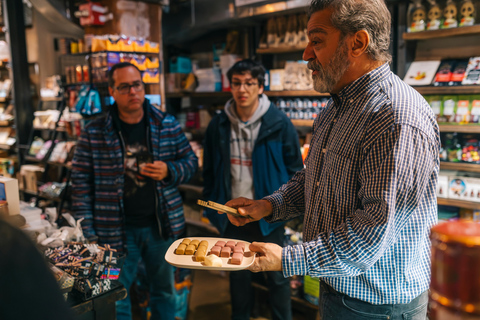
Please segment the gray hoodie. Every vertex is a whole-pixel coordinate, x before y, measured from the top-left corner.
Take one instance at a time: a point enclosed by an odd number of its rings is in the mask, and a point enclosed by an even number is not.
[[[256,140],[258,136],[261,125],[261,118],[268,110],[270,106],[270,101],[266,95],[262,94],[259,99],[259,105],[252,117],[245,123],[240,120],[235,110],[235,102],[233,98],[228,101],[225,106],[225,112],[229,119],[231,124],[230,151],[230,169],[232,185],[232,198],[243,197],[254,199],[253,174],[252,154]]]

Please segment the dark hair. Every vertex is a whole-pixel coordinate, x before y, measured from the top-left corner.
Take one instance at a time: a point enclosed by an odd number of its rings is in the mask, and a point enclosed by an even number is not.
[[[263,65],[250,59],[245,59],[235,63],[228,71],[227,74],[230,83],[231,83],[233,75],[238,74],[243,74],[246,72],[250,72],[251,75],[258,80],[259,86],[264,86],[266,70]]]
[[[326,9],[332,8],[333,12],[331,18],[331,22],[334,27],[341,31],[342,37],[353,34],[360,30],[364,30],[370,35],[370,41],[367,52],[372,60],[378,61],[391,62],[391,55],[389,49],[390,41],[391,15],[386,5],[384,0],[312,0],[308,12],[309,20],[315,12]]]
[[[141,72],[138,67],[131,63],[127,62],[121,62],[112,66],[108,73],[108,83],[109,87],[113,88],[115,84],[115,80],[113,78],[114,72],[118,69],[120,69],[128,67],[132,67],[136,69],[139,73],[141,76]]]

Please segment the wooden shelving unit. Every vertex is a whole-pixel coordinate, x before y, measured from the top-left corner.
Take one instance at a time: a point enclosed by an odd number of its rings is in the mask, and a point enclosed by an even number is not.
[[[464,163],[445,162],[441,162],[440,165],[440,169],[445,170],[466,171],[471,172],[475,172],[480,173],[480,164]]]
[[[403,33],[403,39],[407,41],[424,40],[440,38],[452,37],[468,35],[474,35],[480,33],[480,25],[476,25],[472,26],[462,27],[448,29],[434,30],[423,31],[419,32]]]
[[[414,87],[420,94],[425,95],[435,95],[458,94],[480,94],[480,85],[470,85],[468,86],[441,86],[437,87],[433,86]]]
[[[480,125],[468,125],[448,124],[439,124],[440,131],[443,132],[449,132],[468,133],[480,133]]]
[[[469,209],[478,210],[480,209],[480,202],[475,202],[452,199],[442,198],[437,198],[437,204],[439,205],[452,206]]]
[[[292,119],[291,121],[294,126],[303,127],[312,127],[314,122],[314,120],[308,120]]]
[[[184,97],[207,98],[215,98],[224,97],[228,99],[232,96],[231,92],[218,91],[220,92],[184,92],[166,93],[166,98],[179,98]],[[327,93],[319,93],[313,90],[295,90],[289,91],[283,90],[285,91],[265,91],[265,94],[270,97],[310,97],[315,96],[328,97],[331,96]]]
[[[276,54],[283,53],[298,52],[303,51],[305,50],[305,46],[282,46],[284,47],[264,48],[260,48],[256,49],[256,53],[259,54]]]

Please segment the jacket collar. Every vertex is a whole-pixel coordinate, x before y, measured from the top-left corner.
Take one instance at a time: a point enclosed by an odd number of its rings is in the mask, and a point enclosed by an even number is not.
[[[146,97],[143,104],[144,112],[144,120],[146,115],[148,120],[146,123],[147,127],[154,125],[160,128],[163,126],[162,124],[165,117],[165,113],[151,105],[149,100]],[[115,102],[110,108],[110,110],[107,115],[105,126],[106,131],[110,131],[113,130],[118,133],[121,129],[120,119],[118,113],[118,107]]]

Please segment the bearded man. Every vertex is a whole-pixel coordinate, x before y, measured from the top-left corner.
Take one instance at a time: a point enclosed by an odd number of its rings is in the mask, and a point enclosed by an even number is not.
[[[315,0],[311,2],[307,32],[309,41],[303,56],[312,70],[315,90],[330,93],[331,98],[325,109],[315,120],[309,153],[303,170],[298,172],[276,192],[260,200],[238,198],[225,203],[246,217],[227,216],[236,227],[262,218],[268,222],[284,221],[299,216],[304,216],[303,244],[283,248],[275,244],[254,242],[249,249],[256,252],[258,259],[248,268],[252,271],[282,271],[285,277],[296,275],[309,275],[320,279],[320,319],[425,319],[426,315],[430,277],[430,249],[429,230],[437,221],[436,189],[439,167],[439,129],[433,112],[422,96],[390,71],[389,45],[391,17],[384,0]]]

